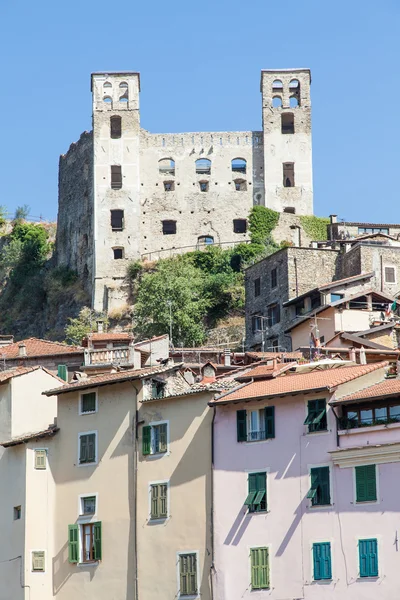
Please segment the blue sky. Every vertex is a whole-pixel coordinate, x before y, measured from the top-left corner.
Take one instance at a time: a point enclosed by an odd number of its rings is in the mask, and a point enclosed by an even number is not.
[[[204,0],[200,3],[178,0],[171,2],[152,0],[146,2],[91,0],[50,1],[2,0],[0,5],[3,107],[0,152],[2,179],[0,202],[12,212],[18,205],[29,204],[32,215],[52,219],[57,215],[57,180],[58,158],[83,131],[91,128],[90,72],[98,70],[137,70],[141,72],[141,124],[152,132],[165,132],[257,129],[261,128],[261,102],[259,90],[259,73],[262,68],[311,67],[312,73],[314,195],[315,214],[323,216],[336,212],[342,219],[378,222],[400,222],[397,206],[398,194],[399,118],[395,116],[400,95],[399,48],[400,5],[398,0],[365,1],[277,0]]]

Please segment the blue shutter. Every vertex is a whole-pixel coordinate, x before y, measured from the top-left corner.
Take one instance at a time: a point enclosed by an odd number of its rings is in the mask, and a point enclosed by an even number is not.
[[[331,550],[329,542],[324,542],[322,543],[317,543],[313,544],[313,553],[314,575],[314,580],[330,579],[332,578],[331,559]]]
[[[377,539],[372,539],[367,541],[367,546],[369,561],[369,577],[378,577],[378,556]]]

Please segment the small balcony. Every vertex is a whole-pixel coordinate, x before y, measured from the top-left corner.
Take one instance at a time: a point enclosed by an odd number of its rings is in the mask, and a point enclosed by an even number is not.
[[[120,365],[128,365],[133,364],[133,357],[131,353],[134,350],[127,346],[125,347],[121,347],[109,349],[89,349],[85,351],[85,366],[109,365],[113,364]]]

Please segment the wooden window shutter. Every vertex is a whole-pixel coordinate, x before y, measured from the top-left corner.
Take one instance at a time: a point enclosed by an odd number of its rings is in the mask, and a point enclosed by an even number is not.
[[[324,542],[322,543],[317,543],[313,544],[313,555],[314,577],[315,580],[327,579],[331,579],[332,576],[331,571],[331,557],[330,542]]]
[[[275,407],[273,406],[271,407],[266,407],[265,410],[265,434],[266,438],[274,438],[275,436]]]
[[[166,423],[159,425],[159,452],[167,452],[167,423]]]
[[[365,468],[366,483],[367,497],[367,501],[377,501],[376,478],[376,465],[367,465]]]
[[[57,370],[58,377],[62,379],[67,382],[68,380],[68,370],[66,365],[60,365],[62,364],[58,365]]]
[[[319,470],[319,483],[321,492],[320,497],[320,504],[330,504],[330,486],[329,467],[321,467]]]
[[[159,495],[159,486],[157,485],[152,485],[151,488],[151,518],[155,519],[159,517],[159,505],[158,501]]]
[[[267,589],[269,586],[269,565],[268,548],[255,548],[250,550],[251,564],[251,585],[252,589]]]
[[[368,563],[367,541],[365,540],[359,540],[359,561],[360,577],[368,577],[369,572]]]
[[[149,426],[143,426],[142,433],[142,451],[143,455],[148,455],[150,454],[151,446],[151,427]]]
[[[168,514],[167,497],[167,484],[160,484],[159,489],[159,516],[162,518],[166,518]]]
[[[102,558],[102,526],[101,522],[95,522],[94,525],[94,560],[101,560]]]
[[[251,552],[251,586],[254,590],[259,588],[259,578],[258,549],[253,549],[249,552]]]
[[[79,459],[80,463],[83,463],[88,462],[88,436],[84,435],[80,435],[80,455]]]
[[[88,458],[87,462],[95,462],[96,458],[95,443],[96,438],[96,434],[90,434],[86,437],[88,438],[87,442],[88,454],[87,453]]]
[[[46,450],[35,450],[35,469],[39,470],[43,470],[46,469],[46,460],[47,456],[46,454]]]
[[[378,558],[377,539],[372,539],[368,541],[367,547],[369,559],[369,577],[378,577]]]
[[[247,427],[246,414],[246,410],[241,410],[237,411],[237,441],[240,442],[247,441]]]
[[[197,563],[195,554],[189,554],[185,555],[180,555],[179,561],[180,583],[180,596],[197,595]]]
[[[355,467],[356,483],[356,501],[361,502],[376,501],[377,497],[376,488],[376,465],[367,465],[365,466],[359,466]]]
[[[68,526],[68,559],[70,563],[79,563],[79,528],[77,524],[73,524]]]

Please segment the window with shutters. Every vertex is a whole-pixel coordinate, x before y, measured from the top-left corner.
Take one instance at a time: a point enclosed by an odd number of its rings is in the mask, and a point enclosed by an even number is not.
[[[311,486],[306,498],[311,499],[312,506],[322,506],[331,504],[330,483],[330,471],[329,466],[319,467],[311,468],[310,473]]]
[[[295,185],[294,172],[294,163],[283,163],[283,186],[286,187],[294,187]]]
[[[57,373],[58,377],[59,377],[65,381],[68,381],[68,369],[66,365],[59,364],[57,367]]]
[[[34,452],[34,468],[37,470],[45,470],[47,466],[47,450],[45,449],[35,449]]]
[[[159,483],[154,483],[150,485],[150,520],[165,519],[168,517],[168,482],[161,482]]]
[[[267,476],[266,472],[260,472],[258,473],[248,473],[248,494],[244,503],[248,508],[249,513],[267,511],[267,499],[266,480]]]
[[[368,502],[376,502],[377,500],[376,465],[367,465],[363,466],[355,466],[356,500],[357,503]]]
[[[237,442],[252,442],[275,438],[275,406],[270,406],[261,409],[251,410],[241,410],[237,411]]]
[[[198,595],[198,586],[197,563],[197,553],[189,553],[187,554],[181,553],[178,555],[179,575],[179,597],[196,596]]]
[[[68,526],[68,558],[70,563],[91,563],[96,562],[102,559],[102,526],[101,522],[74,524]]]
[[[378,548],[377,539],[373,538],[374,539],[367,539],[359,540],[358,544],[359,548],[359,572],[360,577],[378,577],[379,573],[378,562]]]
[[[122,120],[120,116],[115,115],[110,117],[110,137],[113,139],[117,139],[121,138],[122,130]]]
[[[122,187],[122,167],[119,165],[112,165],[111,168],[111,188],[114,189],[121,189]]]
[[[142,451],[144,455],[164,454],[168,452],[168,422],[159,422],[155,423],[151,423],[148,425],[143,426],[142,435]]]
[[[110,211],[111,221],[111,225],[112,231],[122,231],[124,228],[124,211],[120,209],[115,209]]]
[[[385,283],[396,283],[396,268],[393,266],[385,266],[384,269],[384,275]]]
[[[87,432],[79,434],[79,465],[91,465],[96,464],[97,460],[97,432]]]
[[[267,589],[270,587],[269,582],[269,550],[265,546],[260,548],[252,548],[250,551],[251,573],[251,587],[253,590],[262,589]]]
[[[313,568],[314,580],[328,580],[332,579],[331,556],[331,546],[329,542],[324,542],[320,543],[313,543]]]
[[[322,431],[327,431],[326,403],[326,399],[308,400],[308,413],[304,423],[308,428],[308,432],[311,433]]]
[[[45,551],[32,551],[32,572],[45,572]]]
[[[272,304],[267,307],[267,311],[268,325],[272,326],[279,323],[280,321],[280,305],[277,303],[273,303],[275,304]]]
[[[80,397],[80,407],[79,414],[81,415],[85,414],[89,414],[97,412],[97,392],[89,392],[87,393],[82,393]]]

